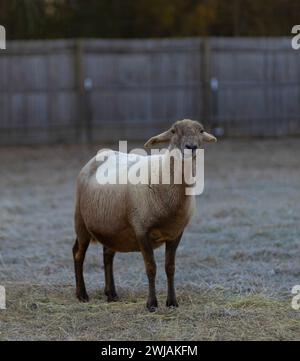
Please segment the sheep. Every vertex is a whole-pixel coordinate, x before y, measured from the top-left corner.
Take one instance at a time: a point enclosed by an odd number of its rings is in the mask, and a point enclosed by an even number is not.
[[[167,277],[167,294],[166,307],[178,307],[174,286],[175,258],[176,251],[184,230],[191,218],[195,207],[195,195],[187,196],[184,190],[186,184],[137,184],[98,184],[96,175],[99,164],[95,156],[82,169],[77,180],[77,187],[75,213],[75,229],[77,237],[73,249],[76,284],[76,294],[79,301],[87,302],[89,299],[85,286],[83,274],[83,265],[86,251],[91,240],[100,242],[103,246],[103,258],[105,274],[105,293],[108,302],[119,300],[114,284],[113,267],[113,261],[116,252],[141,252],[143,256],[149,287],[147,307],[150,312],[155,312],[158,306],[155,288],[156,266],[154,255],[154,249],[165,243],[165,270]],[[202,147],[203,142],[216,142],[216,137],[204,131],[202,124],[196,121],[185,119],[174,123],[170,129],[149,139],[145,144],[144,148],[153,148],[167,143],[169,150],[177,149],[184,155],[186,149],[191,149],[193,153],[198,148]],[[150,155],[144,159],[151,160],[154,155]],[[121,152],[118,157],[123,157]]]

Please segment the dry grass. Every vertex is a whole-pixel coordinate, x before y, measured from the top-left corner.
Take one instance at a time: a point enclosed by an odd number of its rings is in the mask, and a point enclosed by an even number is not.
[[[160,307],[158,312],[151,314],[145,310],[145,293],[121,291],[121,302],[107,303],[102,295],[92,294],[91,302],[87,304],[78,303],[73,296],[73,286],[40,286],[12,284],[7,286],[8,296],[8,310],[0,312],[0,340],[140,340],[300,340],[300,314],[291,310],[289,303],[267,298],[262,295],[255,295],[243,296],[233,298],[221,292],[211,291],[202,291],[191,288],[182,289],[177,296],[181,306],[175,310],[170,310],[164,307]],[[159,293],[159,301],[163,305],[165,295]]]

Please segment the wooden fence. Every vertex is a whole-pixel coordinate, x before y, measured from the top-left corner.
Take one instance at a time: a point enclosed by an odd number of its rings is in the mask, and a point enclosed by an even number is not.
[[[258,136],[300,134],[300,51],[293,50],[289,38],[194,38],[188,39],[137,40],[75,40],[7,42],[7,50],[0,50],[0,144],[22,144],[89,141],[99,142],[123,139],[144,139],[167,126],[177,119],[188,118],[201,120],[209,127],[230,136]]]

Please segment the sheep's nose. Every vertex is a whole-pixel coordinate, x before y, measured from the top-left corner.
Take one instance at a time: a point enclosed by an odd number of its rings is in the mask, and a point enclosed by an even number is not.
[[[198,148],[197,147],[196,145],[185,145],[185,149],[190,149],[190,150],[194,151]]]

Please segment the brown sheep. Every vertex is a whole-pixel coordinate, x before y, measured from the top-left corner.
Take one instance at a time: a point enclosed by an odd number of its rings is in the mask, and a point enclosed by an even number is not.
[[[77,236],[73,251],[76,281],[76,294],[79,300],[85,302],[89,299],[86,291],[83,274],[83,265],[86,251],[91,240],[99,241],[103,246],[103,253],[105,273],[105,292],[108,301],[114,301],[118,299],[115,287],[113,273],[113,260],[116,252],[131,252],[138,251],[142,253],[149,282],[149,292],[147,305],[148,311],[154,311],[158,308],[155,288],[156,266],[153,250],[164,243],[166,248],[165,267],[168,283],[168,292],[166,304],[169,307],[178,307],[174,286],[175,258],[176,250],[184,230],[192,215],[195,203],[195,196],[186,196],[185,191],[185,184],[148,184],[99,184],[96,179],[96,174],[99,163],[95,156],[83,168],[78,177],[75,216],[75,228]],[[145,147],[154,147],[164,143],[169,144],[169,150],[176,148],[184,154],[184,150],[201,148],[204,142],[216,141],[215,137],[205,132],[203,126],[198,122],[186,119],[175,123],[170,129],[163,133],[153,137],[146,142]],[[152,156],[143,157],[149,160]],[[121,158],[123,153],[118,153]]]

